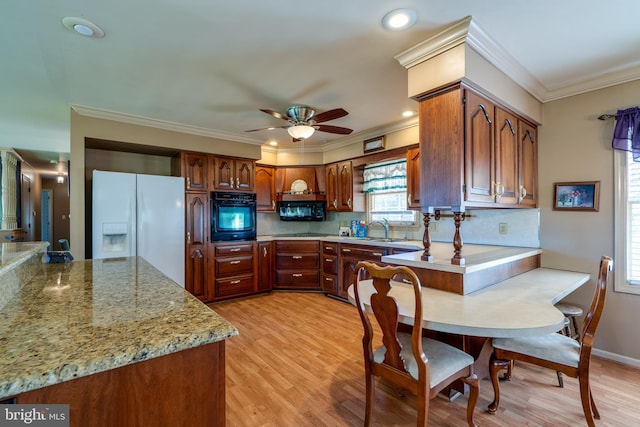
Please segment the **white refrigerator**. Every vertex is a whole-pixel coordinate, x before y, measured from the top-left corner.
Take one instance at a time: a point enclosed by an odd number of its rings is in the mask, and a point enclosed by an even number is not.
[[[185,270],[184,263],[185,210],[184,205],[184,178],[100,171],[93,171],[92,196],[92,251],[94,259],[139,256],[143,258],[167,276],[183,287]]]

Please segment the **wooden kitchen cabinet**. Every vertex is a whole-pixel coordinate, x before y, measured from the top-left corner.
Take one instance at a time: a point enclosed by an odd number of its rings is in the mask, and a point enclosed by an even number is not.
[[[407,164],[406,165],[407,201],[407,208],[413,210],[420,210],[420,147],[415,147],[407,150],[406,157]]]
[[[535,207],[535,186],[530,182],[537,182],[537,158],[533,153],[533,145],[527,146],[527,152],[521,149],[521,135],[535,135],[535,126],[529,124],[532,129],[521,131],[528,122],[513,112],[462,84],[459,84],[424,96],[420,98],[420,164],[421,180],[420,198],[423,211],[427,208],[496,207]],[[532,185],[532,197],[524,203],[520,186]]]
[[[209,228],[209,201],[207,193],[186,193],[185,197],[186,201],[186,218],[185,229],[186,233],[185,254],[185,289],[204,302],[212,300],[213,295],[212,289],[208,282],[207,255]]]
[[[347,290],[355,282],[357,273],[356,266],[360,260],[371,261],[381,265],[381,257],[390,254],[392,250],[386,247],[380,247],[364,245],[344,244],[340,244],[339,247],[338,296],[344,299],[348,298]]]
[[[257,291],[259,292],[271,290],[273,286],[274,268],[273,246],[272,242],[257,242]]]
[[[330,164],[325,167],[326,177],[326,189],[327,211],[342,212],[353,212],[365,210],[364,201],[364,195],[362,192],[362,183],[354,178],[354,171],[351,161],[344,161]]]
[[[223,191],[242,191],[251,192],[255,191],[255,161],[246,159],[218,156],[209,156],[209,179],[214,190]]]
[[[210,265],[212,272],[211,276],[215,278],[214,283],[214,294],[213,299],[217,300],[251,294],[255,292],[254,268],[254,242],[227,242],[223,243],[217,243],[213,245],[212,261]]]
[[[181,176],[185,178],[185,191],[207,191],[208,179],[208,163],[207,154],[187,152],[181,152]]]
[[[312,241],[302,240],[298,241],[290,240],[275,241],[276,248],[275,252],[276,262],[276,276],[274,289],[318,290],[320,290],[319,273],[320,245],[318,241]]]
[[[322,274],[322,290],[329,294],[338,296],[338,243],[330,242],[321,242]]]
[[[537,134],[537,128],[533,125],[523,120],[519,120],[518,135],[519,170],[518,181],[519,204],[524,207],[537,207],[537,183],[538,179],[537,170],[538,165],[537,154],[538,147]]]
[[[276,168],[265,166],[256,166],[255,171],[255,176],[256,206],[256,210],[260,212],[276,212],[276,193],[275,182]]]

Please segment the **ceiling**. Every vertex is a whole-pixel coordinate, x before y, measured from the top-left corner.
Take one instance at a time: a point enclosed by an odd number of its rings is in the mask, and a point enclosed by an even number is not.
[[[142,119],[159,126],[180,126],[182,130],[256,144],[275,138],[286,149],[292,141],[284,129],[249,133],[245,130],[287,124],[258,110],[270,109],[285,113],[287,106],[298,103],[310,105],[319,112],[341,107],[350,114],[326,124],[351,128],[356,135],[402,122],[401,111],[416,110],[415,102],[407,98],[407,72],[393,57],[468,15],[526,71],[535,97],[544,101],[640,78],[640,32],[637,28],[640,4],[637,0],[615,0],[605,3],[588,0],[490,1],[452,0],[330,0],[309,4],[291,1],[211,0],[115,0],[105,1],[69,0],[5,0],[0,31],[0,146],[17,148],[27,158],[32,151],[57,159],[69,150],[70,107],[77,104],[94,113]],[[390,33],[379,24],[386,11],[405,6],[417,11],[417,23],[407,31]],[[105,38],[88,38],[72,33],[60,21],[67,15],[91,20],[105,31]],[[345,136],[316,132],[306,143],[310,149]]]

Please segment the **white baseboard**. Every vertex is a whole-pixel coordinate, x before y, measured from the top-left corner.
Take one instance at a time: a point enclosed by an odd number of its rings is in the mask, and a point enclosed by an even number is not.
[[[640,368],[640,360],[617,354],[594,348],[592,352],[593,355],[614,361],[630,366],[637,368]]]

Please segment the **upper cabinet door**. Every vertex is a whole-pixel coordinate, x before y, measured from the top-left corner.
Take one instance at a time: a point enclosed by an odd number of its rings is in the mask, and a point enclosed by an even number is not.
[[[407,150],[406,158],[407,162],[407,205],[408,209],[420,209],[420,147],[416,147]]]
[[[334,163],[326,166],[326,197],[327,211],[338,211],[338,164]]]
[[[467,89],[466,94],[465,129],[465,168],[466,202],[483,202],[492,203],[495,199],[496,186],[493,168],[494,114],[495,107],[492,102]]]
[[[352,165],[351,161],[346,161],[338,163],[338,210],[348,212],[353,210],[353,180]]]
[[[253,160],[241,159],[235,159],[235,163],[234,167],[235,173],[235,189],[240,191],[253,192],[255,189],[255,163]]]
[[[183,153],[182,166],[182,175],[185,179],[185,186],[187,191],[206,191],[208,181],[207,174],[208,170],[207,155],[200,153]]]
[[[521,120],[519,123],[518,140],[519,146],[519,183],[518,194],[520,206],[533,207],[537,206],[537,183],[538,179],[537,170],[537,128],[529,123]]]
[[[496,121],[495,160],[495,173],[494,194],[495,202],[500,204],[509,205],[516,205],[518,201],[518,137],[517,133],[518,121],[517,117],[513,114],[497,106],[495,115]]]
[[[276,208],[275,174],[275,167],[270,167],[256,166],[255,174],[256,180],[256,205],[257,211],[268,212],[275,212]]]
[[[234,159],[229,157],[211,156],[211,162],[210,160],[212,176],[210,177],[214,189],[226,191],[233,190],[235,185],[234,166]]]

